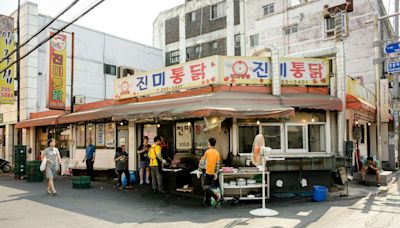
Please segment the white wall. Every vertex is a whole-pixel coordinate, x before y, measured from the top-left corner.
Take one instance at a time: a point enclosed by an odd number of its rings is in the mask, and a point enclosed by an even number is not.
[[[65,32],[75,32],[75,46],[74,95],[82,95],[86,96],[86,102],[93,102],[112,98],[113,92],[113,81],[117,76],[105,75],[103,72],[103,63],[119,66],[125,66],[148,70],[159,68],[163,65],[163,59],[161,50],[91,29],[76,25],[71,25]],[[47,110],[49,63],[49,43],[47,42],[21,62],[21,120],[28,119],[30,113]],[[25,41],[52,19],[48,16],[38,14],[38,4],[28,2],[21,5],[21,42]],[[67,33],[67,87],[67,106],[70,106],[71,66],[71,34]],[[4,116],[4,124],[9,123],[16,124],[15,106],[9,105],[0,105],[0,111]],[[21,56],[32,49],[38,43],[48,37],[50,33],[54,29],[47,29],[32,41],[22,49]],[[49,27],[54,28],[61,28],[66,22],[58,20]],[[12,16],[16,17],[16,11]]]
[[[115,168],[114,155],[115,157],[115,150],[113,149],[96,149],[96,156],[94,165],[94,169],[111,169]],[[86,168],[86,164],[82,161],[85,155],[85,149],[77,149],[72,152],[73,154],[73,159],[74,161],[78,161],[78,163],[77,167],[80,168]]]

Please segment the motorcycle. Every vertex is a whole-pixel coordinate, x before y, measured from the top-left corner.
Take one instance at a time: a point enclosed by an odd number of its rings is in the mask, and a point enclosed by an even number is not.
[[[11,171],[11,165],[9,161],[8,163],[8,161],[1,158],[0,159],[0,169],[5,173],[7,173]]]

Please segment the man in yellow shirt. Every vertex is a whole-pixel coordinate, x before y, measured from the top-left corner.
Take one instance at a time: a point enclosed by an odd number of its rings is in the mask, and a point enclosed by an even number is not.
[[[217,202],[215,206],[217,206],[221,203],[221,199],[213,192],[211,188],[214,184],[214,182],[218,177],[218,173],[220,165],[220,156],[219,152],[215,148],[216,141],[213,137],[209,139],[208,148],[209,148],[204,154],[201,159],[199,163],[198,173],[197,177],[200,178],[202,175],[202,186],[205,193],[205,199],[204,203],[208,206],[211,206],[211,196]]]
[[[165,193],[167,192],[163,191],[162,182],[163,181],[162,174],[162,165],[163,159],[161,153],[161,148],[160,143],[161,145],[161,140],[159,136],[154,137],[154,143],[151,147],[148,153],[148,155],[150,162],[149,167],[150,165],[150,169],[152,180],[152,186],[154,193],[160,192],[161,193]]]

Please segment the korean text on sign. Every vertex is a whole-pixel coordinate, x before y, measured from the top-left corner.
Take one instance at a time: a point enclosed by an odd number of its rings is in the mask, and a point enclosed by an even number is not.
[[[281,84],[286,85],[328,85],[329,81],[329,65],[327,60],[321,59],[312,59],[304,58],[300,59],[292,58],[283,58],[280,62],[280,70]]]
[[[184,89],[205,86],[216,82],[217,63],[215,57],[212,57],[201,60],[174,66],[155,71],[143,73],[136,76],[122,78],[115,81],[114,99],[122,99],[131,97],[148,95],[165,93],[178,91]]]
[[[49,89],[48,108],[53,109],[65,109],[66,95],[66,53],[67,35],[59,34],[51,39],[50,44],[50,57],[49,70],[50,74],[49,81]]]
[[[10,54],[14,49],[14,42],[13,38],[14,34],[13,31],[0,31],[0,60],[5,59],[0,63],[0,72],[2,72],[0,76],[0,103],[7,104],[14,104],[14,81],[15,73],[14,75],[15,70],[14,66],[9,66],[14,60],[14,54],[4,59],[4,58]]]

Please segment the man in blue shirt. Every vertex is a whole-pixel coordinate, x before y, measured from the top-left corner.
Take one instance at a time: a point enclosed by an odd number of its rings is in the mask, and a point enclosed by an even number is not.
[[[90,139],[88,139],[88,145],[86,148],[86,152],[83,161],[84,162],[86,161],[87,172],[89,176],[90,176],[92,181],[94,181],[94,177],[93,168],[95,160],[95,156],[96,146],[92,144],[92,140]]]

